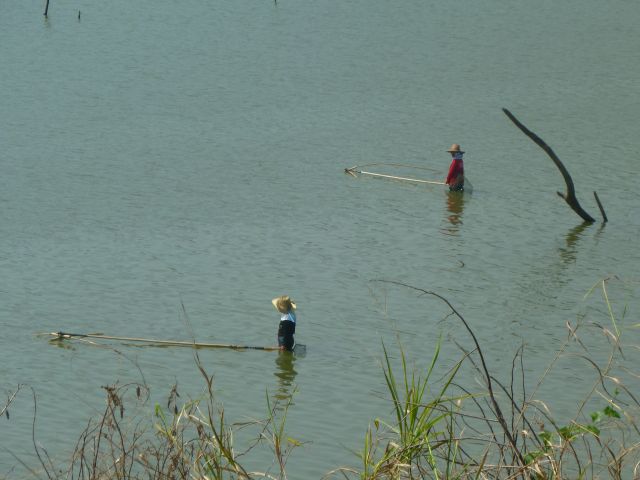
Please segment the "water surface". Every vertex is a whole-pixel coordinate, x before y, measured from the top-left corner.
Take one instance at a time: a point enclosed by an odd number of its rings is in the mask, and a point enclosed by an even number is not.
[[[612,273],[623,279],[610,287],[618,309],[637,313],[638,232],[637,153],[639,6],[629,1],[476,3],[352,1],[348,2],[186,2],[162,5],[144,1],[85,4],[54,0],[46,20],[41,5],[4,2],[0,7],[1,110],[0,123],[0,265],[1,387],[8,393],[19,383],[32,386],[37,396],[37,440],[55,457],[65,458],[88,418],[103,409],[102,385],[141,380],[138,365],[156,398],[162,398],[177,380],[185,395],[197,396],[203,387],[191,350],[117,346],[119,352],[75,343],[72,349],[56,348],[33,333],[63,330],[170,339],[196,338],[201,342],[273,344],[278,320],[269,300],[289,293],[299,304],[298,340],[308,346],[307,357],[290,360],[265,352],[200,351],[200,358],[215,378],[218,394],[232,420],[265,417],[267,395],[286,397],[298,388],[287,420],[291,436],[308,442],[288,462],[292,478],[317,478],[338,465],[358,465],[354,455],[371,420],[389,414],[379,362],[382,342],[393,346],[398,334],[412,362],[421,368],[430,360],[437,337],[444,335],[443,366],[461,357],[450,337],[470,347],[468,337],[439,301],[371,280],[395,280],[436,292],[448,298],[473,326],[497,375],[507,379],[514,350],[525,340],[528,370],[540,373],[566,334],[565,323],[584,315],[599,323],[608,321],[599,296],[583,297],[594,284]],[[438,187],[349,177],[342,169],[357,164],[391,162],[423,166],[425,178],[442,180],[448,168],[447,148],[454,142],[462,144],[473,195],[451,196]],[[571,171],[584,209],[599,217],[591,192],[597,189],[611,221],[586,227],[555,193],[565,187],[551,160],[504,116],[504,106],[549,143]],[[1,426],[0,476],[19,466],[12,453],[33,463],[31,436],[33,405],[29,390],[23,390]],[[584,380],[583,363],[566,361],[541,392],[559,415],[570,414]]]

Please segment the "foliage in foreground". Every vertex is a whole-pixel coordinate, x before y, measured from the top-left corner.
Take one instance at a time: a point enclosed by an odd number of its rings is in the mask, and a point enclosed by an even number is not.
[[[492,375],[487,366],[483,351],[468,323],[449,301],[438,294],[397,282],[383,282],[411,289],[444,302],[470,335],[474,349],[465,352],[462,359],[441,382],[434,382],[431,377],[440,350],[436,348],[432,363],[424,378],[408,372],[405,356],[401,351],[402,377],[397,381],[385,349],[384,374],[394,407],[395,422],[388,426],[377,419],[367,432],[361,454],[362,470],[340,468],[331,473],[366,480],[391,479],[563,479],[604,478],[619,479],[640,478],[640,432],[636,419],[640,404],[633,390],[625,385],[618,373],[627,373],[633,382],[639,377],[624,367],[625,352],[636,348],[622,345],[624,318],[616,319],[607,292],[607,279],[600,283],[611,329],[595,323],[588,325],[581,318],[576,326],[566,323],[569,334],[532,392],[525,392],[524,347],[520,348],[513,358],[510,384],[504,384]],[[547,404],[536,399],[536,391],[561,358],[568,355],[571,344],[583,351],[579,355],[596,373],[592,387],[585,397],[578,400],[575,413],[569,421],[559,422],[554,419]],[[601,365],[596,362],[579,334],[590,327],[597,328],[609,342],[610,353]],[[463,361],[470,363],[485,387],[484,391],[473,393],[454,381]],[[587,406],[599,405],[594,411],[587,413]]]
[[[435,293],[396,282],[386,282],[436,298],[445,303],[469,334],[473,345],[444,377],[433,378],[440,355],[440,341],[436,346],[431,362],[424,375],[410,368],[400,347],[400,373],[393,365],[393,357],[383,344],[383,373],[393,410],[392,421],[376,419],[366,432],[358,468],[341,467],[327,473],[325,477],[368,480],[399,479],[527,479],[639,478],[640,432],[636,420],[640,404],[633,391],[625,385],[619,372],[634,374],[623,369],[624,351],[632,349],[622,343],[625,321],[613,314],[604,279],[601,288],[611,328],[579,321],[574,327],[567,322],[568,336],[531,392],[525,390],[524,347],[515,352],[509,384],[499,380],[488,370],[483,350],[468,323],[449,301]],[[156,404],[152,428],[147,427],[146,416],[130,416],[124,404],[133,403],[143,407],[148,404],[148,391],[143,384],[105,386],[106,406],[101,417],[90,421],[77,443],[70,466],[63,471],[57,470],[40,447],[34,444],[42,469],[33,476],[52,479],[255,479],[287,479],[286,465],[292,451],[302,443],[286,436],[285,425],[290,401],[284,405],[272,404],[267,394],[267,419],[248,425],[257,428],[254,441],[239,453],[234,444],[234,433],[248,424],[228,424],[223,409],[215,400],[212,377],[202,368],[196,353],[196,363],[207,386],[201,398],[180,403],[177,388],[172,389],[165,407]],[[560,359],[569,354],[570,345],[582,350],[581,357],[596,373],[592,388],[578,403],[574,416],[569,421],[557,422],[547,404],[535,398],[540,385]],[[596,362],[582,338],[582,331],[596,326],[610,344],[610,352],[603,362]],[[249,471],[245,465],[246,454],[255,447],[266,447],[272,452],[273,464],[263,472]],[[478,392],[473,392],[455,381],[463,365],[471,366],[485,386]],[[20,385],[0,412],[8,416],[9,406],[20,389]]]
[[[265,419],[241,424],[227,424],[223,407],[215,398],[212,377],[205,372],[195,352],[196,364],[207,386],[201,397],[194,400],[181,401],[177,386],[171,388],[166,405],[155,405],[151,419],[148,414],[149,390],[144,384],[111,385],[102,387],[106,395],[106,406],[101,416],[90,420],[77,442],[69,466],[61,470],[34,439],[34,447],[40,463],[40,471],[21,463],[37,478],[91,480],[114,479],[120,480],[137,479],[175,480],[182,479],[286,479],[286,463],[293,449],[303,444],[284,435],[286,418],[295,390],[286,401],[273,403],[267,394],[267,414]],[[272,451],[274,460],[268,471],[249,471],[240,459],[258,446],[266,446]],[[251,427],[257,432],[255,438],[249,446],[238,452],[234,444],[234,435],[239,429]],[[14,399],[19,390],[10,399]]]

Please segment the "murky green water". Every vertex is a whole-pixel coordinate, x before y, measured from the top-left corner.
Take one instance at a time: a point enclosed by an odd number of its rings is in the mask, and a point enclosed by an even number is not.
[[[600,297],[582,298],[594,283],[613,273],[625,281],[611,283],[612,299],[637,321],[640,217],[636,190],[640,85],[638,64],[640,7],[633,1],[498,2],[266,1],[152,3],[52,1],[48,21],[39,2],[0,3],[0,264],[1,388],[8,393],[19,383],[31,385],[37,394],[37,440],[55,457],[70,451],[87,418],[103,408],[101,385],[141,380],[136,362],[158,399],[177,381],[185,396],[196,396],[203,387],[190,350],[118,346],[119,353],[76,343],[73,349],[55,348],[33,333],[63,330],[170,339],[189,338],[181,303],[198,341],[262,345],[274,343],[278,318],[269,299],[288,292],[299,304],[298,341],[307,345],[308,355],[290,362],[266,352],[200,351],[200,358],[213,375],[229,419],[263,418],[266,411],[265,393],[287,397],[298,386],[287,422],[291,436],[309,442],[288,461],[292,478],[317,478],[336,466],[353,464],[369,421],[389,413],[380,367],[381,343],[393,344],[397,332],[413,362],[425,366],[440,333],[444,334],[444,365],[461,356],[450,337],[469,346],[469,339],[438,301],[371,280],[393,279],[447,296],[473,326],[497,375],[508,377],[514,350],[525,340],[529,370],[540,373],[566,333],[565,323],[586,312],[593,321],[608,322]],[[454,198],[437,187],[353,178],[342,173],[345,166],[390,161],[427,167],[424,177],[441,181],[448,167],[447,148],[456,141],[466,150],[466,171],[474,186],[473,194]],[[565,185],[551,160],[504,117],[505,106],[551,145],[570,170],[584,209],[600,218],[591,191],[598,190],[611,222],[580,228],[580,220],[554,193]],[[24,389],[0,426],[0,476],[18,464],[12,453],[32,463],[32,395]],[[567,362],[541,392],[559,415],[571,411],[583,380],[583,363]]]

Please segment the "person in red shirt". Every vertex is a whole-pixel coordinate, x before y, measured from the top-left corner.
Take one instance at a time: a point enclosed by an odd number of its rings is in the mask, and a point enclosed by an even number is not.
[[[464,191],[464,174],[463,157],[464,151],[462,151],[459,144],[453,144],[448,151],[452,155],[452,160],[445,183],[449,186],[449,191]]]

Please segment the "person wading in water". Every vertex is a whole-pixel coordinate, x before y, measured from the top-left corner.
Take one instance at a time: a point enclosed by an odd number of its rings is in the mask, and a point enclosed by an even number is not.
[[[463,157],[464,151],[462,151],[459,144],[453,144],[448,151],[452,157],[452,161],[445,182],[449,187],[449,191],[464,191],[464,172]]]
[[[296,323],[296,317],[295,313],[296,305],[287,295],[273,298],[272,303],[281,315],[277,335],[278,345],[281,351],[292,351],[295,343],[294,338]]]

